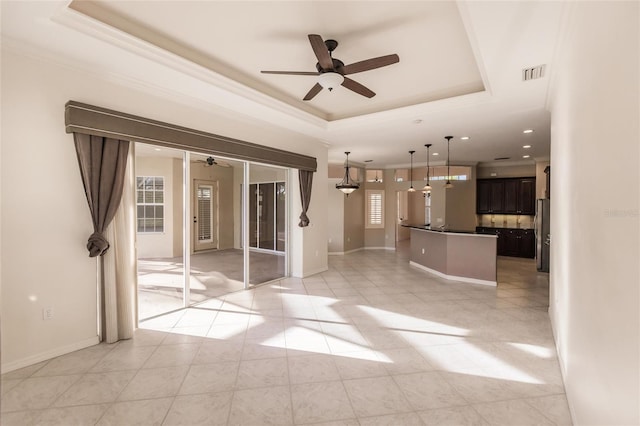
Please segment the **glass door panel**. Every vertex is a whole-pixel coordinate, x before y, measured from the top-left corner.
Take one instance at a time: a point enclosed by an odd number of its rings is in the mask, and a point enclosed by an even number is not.
[[[256,184],[250,184],[249,187],[249,247],[258,247],[258,238],[259,234],[258,227],[258,196],[259,198],[258,185]]]
[[[274,280],[286,276],[286,243],[287,235],[286,228],[287,224],[286,181],[286,169],[270,166],[251,164],[249,171],[250,188],[249,195],[249,248],[249,282],[251,286]]]
[[[244,260],[241,231],[242,227],[242,190],[244,162],[192,153],[190,157],[190,187],[191,225],[189,230],[191,243],[190,252],[190,304],[198,303],[233,292],[244,289]]]
[[[286,186],[285,182],[277,182],[276,185],[276,250],[280,252],[285,252],[286,220]]]
[[[258,205],[258,222],[259,230],[258,235],[260,248],[268,250],[274,250],[275,240],[275,207],[274,203],[275,199],[274,188],[274,183],[260,183],[258,189],[258,193],[259,193],[257,201]]]
[[[182,308],[184,304],[185,285],[183,254],[183,152],[166,148],[159,148],[151,145],[135,143],[136,198],[137,232],[136,236],[138,264],[138,316],[140,321]]]

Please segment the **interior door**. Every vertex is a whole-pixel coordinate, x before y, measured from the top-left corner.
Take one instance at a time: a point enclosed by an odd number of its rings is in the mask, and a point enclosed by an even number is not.
[[[194,180],[194,193],[193,198],[194,202],[193,211],[193,221],[194,225],[193,230],[193,236],[194,252],[205,250],[218,249],[218,182],[214,181]]]

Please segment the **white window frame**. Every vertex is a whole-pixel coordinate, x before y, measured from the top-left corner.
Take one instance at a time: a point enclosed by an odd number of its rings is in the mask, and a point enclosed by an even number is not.
[[[165,191],[166,179],[162,176],[136,176],[136,232],[139,234],[163,234],[165,229],[166,213],[165,205],[166,195]],[[137,214],[138,207],[162,207],[162,230],[148,230],[140,231],[138,223],[139,218]],[[162,192],[162,198],[163,202],[146,202],[146,199],[142,202],[138,202],[138,192],[141,192],[138,188],[138,180],[142,179],[143,183],[147,178],[158,179],[162,179],[162,190],[157,190],[154,184],[153,193]],[[148,191],[143,187],[142,192]],[[156,217],[153,218],[155,221]]]
[[[385,221],[384,212],[385,208],[384,195],[384,190],[365,190],[365,229],[381,229],[385,227]],[[372,199],[375,195],[376,199],[379,196],[380,201],[379,220],[371,215],[374,213],[371,209]]]

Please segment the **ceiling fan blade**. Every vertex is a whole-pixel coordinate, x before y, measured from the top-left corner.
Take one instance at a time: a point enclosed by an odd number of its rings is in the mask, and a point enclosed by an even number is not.
[[[317,72],[308,72],[288,71],[261,71],[261,73],[268,74],[292,75],[304,75],[317,76],[321,73]]]
[[[309,34],[308,37],[314,52],[322,69],[333,69],[333,61],[327,48],[321,36],[314,34]]]
[[[348,65],[344,66],[343,70],[345,75],[353,74],[378,68],[393,64],[399,62],[399,57],[397,54],[387,55],[358,62]]]
[[[363,96],[370,98],[375,97],[376,93],[359,83],[347,77],[344,77],[344,80],[341,85]]]
[[[303,99],[305,101],[313,99],[322,89],[322,86],[318,83],[316,83],[310,90]]]

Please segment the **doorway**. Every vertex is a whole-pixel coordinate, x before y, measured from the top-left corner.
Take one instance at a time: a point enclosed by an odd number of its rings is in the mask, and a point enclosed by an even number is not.
[[[194,190],[193,199],[194,203],[193,208],[193,235],[192,239],[194,243],[194,252],[216,249],[218,248],[218,181],[214,181],[194,180],[193,186]]]

